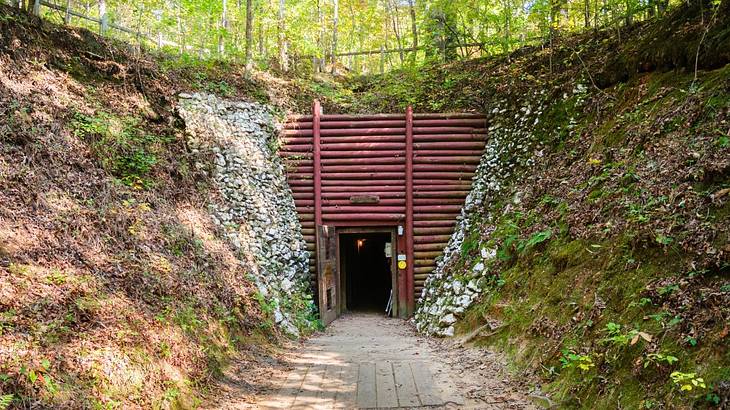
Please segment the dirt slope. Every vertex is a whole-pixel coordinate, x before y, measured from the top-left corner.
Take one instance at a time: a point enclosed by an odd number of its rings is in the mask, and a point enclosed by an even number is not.
[[[469,216],[472,225],[460,247],[460,255],[447,263],[445,278],[431,281],[419,305],[430,307],[438,299],[454,300],[458,295],[447,284],[457,279],[465,283],[474,271],[484,270],[481,296],[457,322],[457,333],[470,334],[474,343],[497,346],[509,354],[518,373],[540,386],[553,403],[569,408],[652,408],[727,407],[730,402],[730,235],[730,4],[726,1],[715,8],[706,3],[702,18],[698,4],[677,9],[664,19],[617,30],[561,38],[553,49],[539,47],[522,49],[510,55],[361,79],[348,84],[353,94],[341,93],[355,111],[402,111],[408,103],[421,111],[473,110],[488,113],[491,133],[515,144],[504,144],[500,155],[488,169],[498,175],[505,168],[511,176],[486,192],[483,209]],[[694,68],[697,54],[697,80]]]
[[[285,95],[292,90],[288,83],[257,75],[250,81],[239,71],[218,64],[181,66],[162,57],[137,56],[128,47],[81,30],[63,28],[36,20],[0,5],[0,395],[18,408],[137,408],[190,407],[199,402],[211,380],[232,356],[253,363],[268,356],[267,347],[279,337],[252,284],[246,278],[248,268],[214,229],[206,204],[220,200],[209,178],[210,169],[197,169],[178,117],[174,113],[174,94],[179,91],[210,90],[230,96],[277,102],[289,101]]]

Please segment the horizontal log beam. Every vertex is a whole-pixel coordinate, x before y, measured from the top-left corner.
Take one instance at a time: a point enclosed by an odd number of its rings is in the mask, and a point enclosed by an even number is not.
[[[342,186],[323,186],[322,189],[323,194],[328,193],[341,193],[345,192],[349,194],[350,193],[361,193],[373,191],[394,192],[405,192],[404,182],[399,185],[398,184],[392,185],[383,185],[371,186],[367,185],[363,186],[346,185]]]
[[[322,166],[322,173],[336,173],[345,172],[349,173],[378,172],[396,172],[401,173],[404,169],[404,165],[397,164],[391,165],[385,165],[378,164],[374,165],[332,165]]]
[[[456,205],[463,206],[464,202],[464,197],[457,197],[455,198],[414,198],[414,205]]]
[[[321,162],[323,166],[324,165],[339,165],[362,164],[372,164],[370,165],[380,164],[384,165],[391,164],[405,164],[405,158],[402,156],[398,157],[379,157],[357,158],[323,158]]]
[[[360,214],[357,213],[353,214],[331,214],[323,215],[323,219],[330,221],[350,221],[354,220],[365,221],[391,221],[395,222],[403,220],[405,217],[405,215],[401,213],[387,214]]]
[[[394,180],[403,177],[403,172],[351,172],[353,173],[345,172],[322,172],[322,180],[350,180],[348,179],[363,180],[372,183],[377,184],[377,180],[382,179],[387,179]]]

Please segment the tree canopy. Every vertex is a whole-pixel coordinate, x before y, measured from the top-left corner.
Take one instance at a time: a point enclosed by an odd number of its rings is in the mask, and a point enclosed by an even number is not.
[[[260,68],[299,69],[303,67],[331,71],[371,72],[432,61],[448,61],[507,52],[526,44],[548,41],[559,33],[610,27],[618,28],[663,14],[670,5],[668,0],[346,0],[73,0],[36,1],[10,0],[31,11],[36,6],[44,17],[106,31],[146,46],[154,45],[189,58],[222,58],[242,61]],[[82,14],[98,21],[83,19]]]

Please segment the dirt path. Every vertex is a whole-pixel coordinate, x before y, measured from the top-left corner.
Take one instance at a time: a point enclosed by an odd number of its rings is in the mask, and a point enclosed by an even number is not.
[[[523,409],[534,408],[510,382],[504,371],[504,364],[498,355],[487,351],[459,347],[453,341],[428,338],[417,334],[407,322],[397,319],[390,319],[374,314],[349,314],[337,320],[326,330],[284,354],[281,360],[287,364],[288,369],[271,368],[257,374],[259,394],[255,397],[236,395],[235,376],[231,377],[223,393],[225,398],[215,406],[221,409],[299,409],[410,408],[499,409]]]

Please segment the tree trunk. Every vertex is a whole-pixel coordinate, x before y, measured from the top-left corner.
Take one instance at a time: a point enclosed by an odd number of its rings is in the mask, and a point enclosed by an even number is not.
[[[178,12],[176,18],[178,34],[179,51],[182,56],[186,51],[185,37],[181,14],[181,10],[178,6]]]
[[[349,2],[349,9],[351,25],[351,29],[350,38],[354,40],[359,35],[355,32],[362,32],[362,30],[357,30],[356,19],[355,17],[356,15],[352,2]],[[359,56],[351,56],[351,63],[350,68],[353,72],[360,73],[359,60]]]
[[[404,62],[404,53],[403,48],[404,48],[397,20],[397,4],[391,4],[389,0],[385,0],[387,5],[386,9],[388,13],[386,14],[390,14],[394,33],[396,37],[396,40],[398,48],[401,66]]]
[[[584,0],[584,27],[589,29],[590,25],[590,0]]]
[[[337,52],[338,33],[339,11],[339,0],[333,0],[334,4],[333,28],[332,47],[332,51],[331,58],[332,68],[331,70],[332,74],[336,74],[337,58],[336,54]]]
[[[503,49],[504,53],[508,54],[510,50],[511,38],[511,17],[512,13],[511,6],[509,0],[505,0],[504,4],[505,12],[505,19],[504,24],[505,22],[504,35],[504,47]]]
[[[264,37],[263,28],[263,23],[259,22],[259,33],[258,37],[259,57],[260,59],[265,61],[267,58],[266,46]]]
[[[247,71],[251,69],[252,65],[252,55],[253,33],[253,7],[252,0],[246,0],[246,14],[245,37],[245,66]]]
[[[288,59],[287,44],[285,32],[285,0],[279,0],[278,25],[278,32],[279,52],[280,66],[282,71],[287,72],[288,70]]]
[[[412,61],[415,62],[417,56],[418,48],[418,35],[416,15],[415,9],[414,0],[409,0],[409,10],[411,22],[412,38],[413,37],[412,45],[413,51],[411,55],[412,57]]]
[[[317,11],[319,28],[318,43],[319,48],[321,53],[321,58],[317,58],[317,66],[314,71],[320,72],[324,72],[325,61],[328,55],[327,48],[325,42],[325,34],[324,17],[322,9],[322,0],[317,0]]]
[[[222,0],[222,11],[220,24],[221,30],[218,37],[218,54],[222,56],[225,52],[225,34],[228,28],[227,13],[227,0]]]

